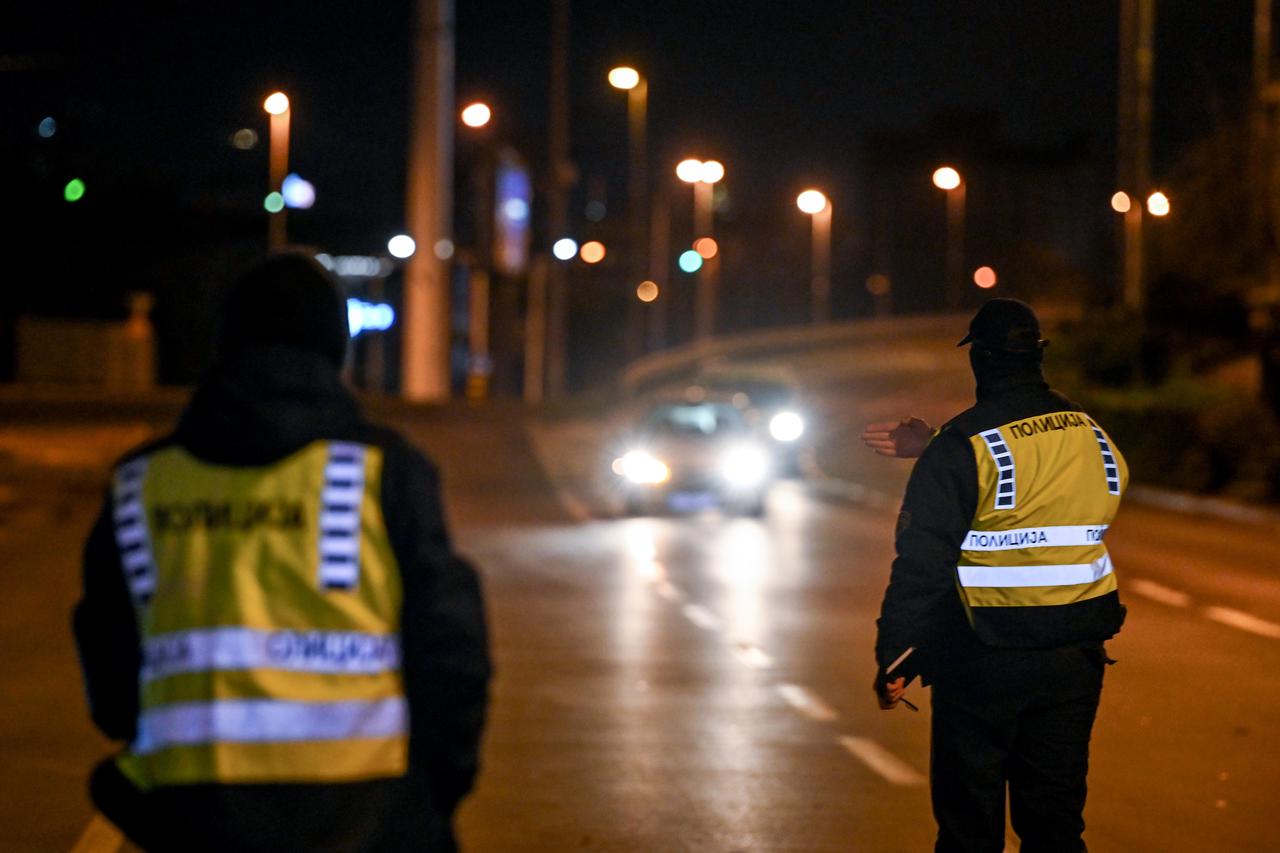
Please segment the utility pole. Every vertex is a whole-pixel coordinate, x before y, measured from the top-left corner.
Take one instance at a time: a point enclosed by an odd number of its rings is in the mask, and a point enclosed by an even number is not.
[[[405,265],[403,312],[402,393],[408,400],[439,401],[450,397],[449,347],[449,263],[439,258],[435,248],[440,241],[451,239],[454,84],[454,17],[452,0],[417,0],[415,27],[415,63],[411,133],[407,180],[406,227],[419,249]]]
[[[567,192],[573,180],[572,165],[569,155],[569,0],[552,0],[551,67],[549,145],[548,242],[552,243],[566,235],[568,224]],[[567,350],[567,293],[565,264],[552,261],[548,270],[545,356],[547,373],[546,394],[553,399],[562,396],[565,390]]]
[[[1117,175],[1120,188],[1129,194],[1131,201],[1124,220],[1124,242],[1121,289],[1124,307],[1140,317],[1145,307],[1144,205],[1150,190],[1150,156],[1151,104],[1154,69],[1154,32],[1155,0],[1121,0],[1120,9],[1119,127]]]

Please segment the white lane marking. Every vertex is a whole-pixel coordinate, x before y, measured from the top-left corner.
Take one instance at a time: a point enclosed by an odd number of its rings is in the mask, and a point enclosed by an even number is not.
[[[1205,608],[1204,612],[1206,617],[1217,622],[1262,636],[1274,639],[1280,639],[1280,624],[1268,621],[1244,612],[1224,607],[1211,606]]]
[[[686,617],[697,626],[708,631],[718,630],[720,626],[720,620],[710,611],[701,605],[689,603],[684,605],[682,611]]]
[[[71,853],[117,853],[124,841],[122,834],[110,823],[100,815],[95,814],[92,818],[75,844],[71,849]]]
[[[915,769],[894,755],[875,741],[867,738],[848,736],[839,736],[838,741],[843,748],[891,784],[899,786],[920,786],[926,783],[927,779]]]
[[[733,647],[733,652],[744,665],[756,669],[767,669],[771,667],[773,662],[771,657],[761,648],[753,644],[740,643]]]
[[[1137,594],[1174,607],[1188,607],[1191,602],[1191,597],[1186,593],[1166,587],[1158,583],[1149,580],[1133,578],[1126,581],[1124,585],[1126,591],[1131,591]]]
[[[794,709],[801,714],[815,721],[826,722],[835,721],[838,717],[838,713],[816,694],[800,685],[783,683],[776,686],[777,693]]]
[[[659,595],[670,602],[677,603],[683,600],[684,596],[677,588],[668,581],[664,579],[657,583],[656,588]]]

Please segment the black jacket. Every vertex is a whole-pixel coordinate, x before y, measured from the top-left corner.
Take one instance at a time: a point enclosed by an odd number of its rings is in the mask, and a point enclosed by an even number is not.
[[[253,345],[224,361],[195,393],[173,433],[132,452],[126,458],[176,443],[208,463],[232,466],[265,465],[282,458],[316,440],[347,440],[379,446],[384,453],[382,508],[403,583],[402,663],[410,717],[410,774],[404,779],[337,785],[203,785],[168,788],[149,794],[155,818],[183,828],[174,846],[207,845],[209,849],[450,849],[450,816],[474,783],[491,671],[480,585],[475,570],[452,550],[443,515],[438,472],[433,464],[395,432],[366,422],[331,365],[320,356],[295,348]],[[84,595],[74,612],[73,622],[93,721],[109,738],[128,741],[134,736],[138,707],[139,637],[114,538],[109,493],[84,550]]]
[[[994,648],[983,642],[968,621],[957,587],[956,566],[978,505],[978,471],[969,437],[980,431],[1025,418],[1060,411],[1078,411],[1080,407],[1061,394],[1051,390],[1042,376],[1038,360],[991,362],[980,357],[973,360],[977,384],[977,403],[945,424],[918,459],[908,483],[897,526],[895,559],[877,623],[876,659],[883,670],[909,648],[915,648],[902,674],[921,674],[926,682],[956,664],[992,654]],[[1091,604],[1083,615],[1076,604],[1042,608],[1041,620],[1087,620],[1075,633],[1090,637],[1080,645],[1097,646],[1118,629],[1124,613],[1114,594],[1105,602],[1106,612]]]

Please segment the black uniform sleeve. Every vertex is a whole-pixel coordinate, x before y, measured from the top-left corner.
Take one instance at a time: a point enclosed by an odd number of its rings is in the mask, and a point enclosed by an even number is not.
[[[87,540],[83,557],[83,597],[74,609],[72,621],[91,717],[96,726],[109,738],[129,741],[134,737],[138,710],[138,678],[141,656],[135,615],[120,562],[111,520],[112,502],[109,494]]]
[[[402,576],[404,599],[401,632],[404,677],[410,712],[410,769],[428,778],[433,804],[447,815],[472,788],[478,770],[480,741],[486,713],[491,672],[484,607],[478,574],[466,560],[453,552],[444,520],[438,472],[424,456],[400,441],[388,446],[384,471],[384,513]]]
[[[896,554],[877,625],[876,658],[881,669],[888,666],[911,646],[927,658],[930,644],[936,643],[944,623],[951,624],[958,606],[955,570],[961,546],[971,524],[977,502],[977,465],[969,441],[955,429],[945,429],[930,443],[917,462],[909,480],[897,526]]]

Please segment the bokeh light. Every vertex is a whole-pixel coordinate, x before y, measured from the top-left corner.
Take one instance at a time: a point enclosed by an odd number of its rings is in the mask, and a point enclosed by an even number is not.
[[[828,202],[826,197],[821,191],[814,189],[809,189],[802,192],[797,196],[796,203],[799,209],[806,214],[817,214],[826,208]]]
[[[989,289],[995,286],[997,282],[997,278],[996,273],[992,267],[988,266],[981,266],[975,270],[973,277],[974,283],[980,288]]]
[[[37,133],[41,139],[48,139],[53,137],[57,130],[57,124],[54,118],[50,116],[42,119],[37,126]]]
[[[939,188],[948,191],[953,190],[959,187],[961,183],[961,178],[957,170],[949,166],[943,166],[934,171],[932,178],[934,185]]]
[[[280,115],[286,112],[290,109],[290,102],[288,97],[282,92],[277,91],[266,98],[263,105],[266,112],[272,115]]]
[[[461,112],[461,119],[463,123],[469,127],[476,128],[482,127],[488,124],[492,117],[492,113],[489,106],[481,102],[475,102],[465,107]]]
[[[263,208],[272,214],[278,213],[284,209],[285,205],[284,199],[281,193],[273,191],[266,196],[263,203]]]
[[[683,252],[678,259],[678,266],[683,272],[691,274],[698,271],[703,266],[703,257],[696,251],[691,249]]]
[[[1150,214],[1157,217],[1161,217],[1169,214],[1170,210],[1170,202],[1167,196],[1163,193],[1158,191],[1152,193],[1147,200],[1147,209]]]
[[[869,293],[874,296],[883,296],[889,294],[891,287],[891,281],[889,277],[882,273],[874,273],[867,278],[866,283],[866,288]]]
[[[641,301],[647,303],[655,301],[658,297],[660,291],[658,285],[649,279],[640,283],[636,290],[637,298]]]
[[[239,150],[251,150],[257,145],[259,138],[257,132],[249,128],[241,128],[234,133],[231,137],[231,145]]]
[[[1111,198],[1111,208],[1118,213],[1127,213],[1131,208],[1131,200],[1128,194],[1122,191],[1117,191]]]
[[[725,174],[725,168],[719,161],[709,160],[702,163],[699,180],[705,183],[713,184],[722,180]]]
[[[700,160],[694,159],[687,159],[679,162],[676,167],[676,175],[682,181],[689,183],[697,183],[701,178],[703,168],[703,164]]]
[[[293,209],[309,209],[314,205],[316,197],[315,186],[295,173],[289,173],[282,182],[281,193],[286,206]]]
[[[693,244],[693,249],[704,259],[710,259],[716,256],[718,252],[718,243],[713,237],[703,237],[696,240]]]
[[[594,264],[603,260],[606,254],[606,249],[603,243],[596,241],[589,241],[582,245],[579,251],[579,255],[583,261],[589,264]]]
[[[76,178],[72,178],[64,187],[64,197],[65,201],[74,203],[80,200],[84,195],[86,191],[86,186],[83,180]]]
[[[452,240],[445,238],[438,239],[433,247],[433,253],[437,259],[444,261],[453,258],[455,251],[455,246]]]
[[[578,245],[576,241],[571,238],[565,237],[555,241],[552,247],[552,254],[558,259],[564,261],[570,260],[576,256],[578,252]]]
[[[633,68],[626,66],[620,66],[612,69],[608,72],[608,80],[610,84],[616,88],[623,90],[629,90],[634,88],[638,85],[640,78],[639,73]]]
[[[416,243],[412,237],[406,234],[397,234],[388,240],[387,247],[390,254],[394,257],[400,259],[406,259],[413,256],[416,251]]]

